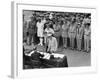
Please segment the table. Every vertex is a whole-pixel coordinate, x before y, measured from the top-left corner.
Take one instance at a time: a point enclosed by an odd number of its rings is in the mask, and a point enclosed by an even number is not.
[[[39,53],[43,55],[44,55],[44,57],[40,57],[41,60],[40,60],[42,64],[41,65],[40,67],[45,68],[49,68],[62,67],[68,67],[67,56],[66,56],[62,54],[54,53],[50,54],[45,52],[41,52],[37,51]],[[31,53],[29,53],[25,55],[30,56],[35,53],[34,52],[34,51],[29,52]],[[51,58],[51,56],[52,56],[52,57]]]

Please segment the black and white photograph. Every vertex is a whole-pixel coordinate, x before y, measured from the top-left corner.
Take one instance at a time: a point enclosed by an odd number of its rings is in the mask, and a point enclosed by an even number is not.
[[[22,34],[23,54],[23,68],[24,70],[29,69],[36,69],[55,68],[61,68],[78,67],[82,67],[91,66],[91,13],[81,12],[74,12],[56,11],[40,10],[36,10],[32,9],[32,10],[23,9],[22,14]]]
[[[12,6],[13,10],[12,17],[13,15],[12,22],[12,44],[13,42],[12,49],[12,63],[12,73],[11,73],[14,78],[26,77],[50,76],[63,75],[81,73],[86,73],[95,72],[96,70],[96,58],[97,60],[96,53],[96,49],[95,44],[97,43],[95,40],[96,34],[96,9],[94,8],[82,6],[83,7],[76,6],[71,5],[73,6],[64,5],[66,6],[56,5],[46,5],[38,4],[24,3],[20,3],[14,2],[13,7]]]

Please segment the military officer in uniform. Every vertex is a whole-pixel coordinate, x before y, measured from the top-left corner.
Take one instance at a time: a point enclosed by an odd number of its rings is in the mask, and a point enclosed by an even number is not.
[[[62,28],[62,32],[63,44],[63,48],[67,48],[67,44],[68,32],[69,25],[68,21],[64,20],[63,23]]]
[[[76,33],[76,23],[74,19],[71,23],[70,28],[70,43],[71,49],[74,49],[75,45],[75,41]]]
[[[55,31],[54,36],[55,36],[57,40],[58,46],[59,48],[59,45],[60,41],[59,41],[61,33],[60,35],[60,24],[56,21],[54,25],[53,24],[54,33]]]
[[[36,19],[33,15],[31,18],[31,21],[29,21],[28,26],[29,39],[29,45],[32,45],[30,44],[35,42],[34,39],[35,41],[36,28]],[[32,42],[32,40],[33,40],[33,41]]]
[[[82,48],[81,49],[82,45],[82,41],[83,31],[83,26],[82,28],[81,23],[78,23],[76,31],[76,35],[77,45],[77,50],[79,50],[79,52]]]
[[[57,51],[57,49],[58,46],[56,38],[52,36],[51,32],[48,36],[48,40],[47,41],[48,47],[47,52],[52,52],[50,53],[55,52]]]
[[[89,47],[90,35],[91,31],[90,33],[90,29],[89,26],[90,28],[90,23],[86,23],[88,24],[85,24],[84,35],[84,50],[87,52],[89,52]]]
[[[44,33],[44,43],[47,44],[47,41],[49,34],[54,34],[54,31],[51,27],[50,29],[50,24],[48,24],[50,23],[46,24],[46,27],[44,31],[45,35]]]

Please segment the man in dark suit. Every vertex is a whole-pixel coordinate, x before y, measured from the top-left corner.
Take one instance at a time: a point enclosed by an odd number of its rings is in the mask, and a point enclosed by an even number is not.
[[[39,53],[40,52],[35,51],[31,56],[31,58],[32,60],[41,61],[41,57],[45,56]]]
[[[31,54],[31,64],[33,68],[40,68],[42,65],[42,61],[41,57],[45,56],[44,55],[39,53],[39,51],[38,53],[35,47],[34,52],[35,53]]]

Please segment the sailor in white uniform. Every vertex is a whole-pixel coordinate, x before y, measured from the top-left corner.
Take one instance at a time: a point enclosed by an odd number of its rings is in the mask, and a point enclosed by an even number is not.
[[[39,19],[39,21],[37,23],[37,36],[39,37],[40,41],[39,45],[43,46],[43,33],[44,25],[46,22],[46,20],[45,19],[41,20],[43,19]]]

